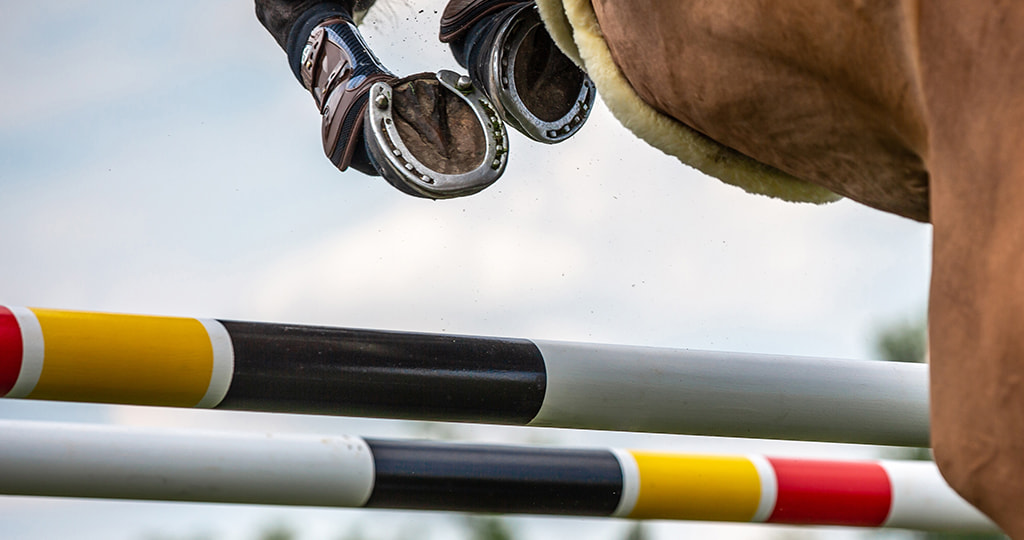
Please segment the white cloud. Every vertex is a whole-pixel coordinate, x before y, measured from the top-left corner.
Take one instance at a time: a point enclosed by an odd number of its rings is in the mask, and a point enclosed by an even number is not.
[[[745,194],[695,173],[631,138],[600,108],[578,138],[556,149],[514,139],[510,169],[495,187],[463,201],[432,202],[395,198],[378,214],[287,251],[254,283],[259,293],[253,309],[262,316],[415,329],[524,334],[536,337],[664,344],[677,346],[768,347],[775,353],[794,348],[783,341],[801,336],[814,346],[795,349],[834,355],[857,355],[870,302],[883,301],[877,316],[890,316],[892,309],[907,309],[924,296],[927,228],[846,203],[822,207],[789,204]],[[903,299],[879,298],[880,281],[886,294],[902,289]]]

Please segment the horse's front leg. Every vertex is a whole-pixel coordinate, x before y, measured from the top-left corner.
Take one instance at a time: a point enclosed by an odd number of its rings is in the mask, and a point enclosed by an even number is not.
[[[469,78],[447,71],[420,74],[399,78],[382,65],[362,37],[351,16],[356,0],[319,2],[284,0],[257,0],[257,15],[285,50],[295,76],[312,95],[322,119],[322,141],[326,155],[337,168],[344,171],[350,167],[369,175],[381,175],[399,190],[417,196],[436,199],[470,195],[492,184],[502,173],[507,162],[507,135],[494,107]]]
[[[494,104],[500,117],[508,124],[535,141],[550,144],[562,142],[576,133],[588,118],[596,96],[596,88],[587,75],[558,48],[546,30],[534,0],[449,0],[442,15],[439,36],[442,42],[448,43],[457,62],[467,70],[475,85],[483,89]]]
[[[920,60],[922,88],[928,109],[931,187],[931,214],[934,227],[933,270],[929,319],[930,328],[933,446],[939,467],[953,488],[995,520],[1013,538],[1024,538],[1024,38],[1024,4],[1009,2],[938,2],[920,4]]]

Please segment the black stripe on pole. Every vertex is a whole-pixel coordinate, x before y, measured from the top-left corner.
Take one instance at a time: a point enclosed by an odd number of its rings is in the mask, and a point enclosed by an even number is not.
[[[366,439],[374,458],[375,478],[373,491],[365,507],[485,512],[609,516],[615,510],[621,497],[623,482],[621,466],[609,450],[579,450],[421,442],[404,442]]]
[[[544,397],[546,382],[544,360],[536,345],[526,340],[406,333],[229,321],[221,321],[230,335],[234,351],[234,372],[230,388],[218,408],[278,412],[329,414],[431,420],[526,424],[536,416]]]

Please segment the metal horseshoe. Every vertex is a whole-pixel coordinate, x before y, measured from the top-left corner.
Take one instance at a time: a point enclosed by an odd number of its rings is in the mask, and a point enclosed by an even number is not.
[[[456,174],[447,174],[435,170],[421,162],[402,140],[393,116],[393,89],[387,82],[378,82],[372,85],[363,124],[364,134],[370,156],[384,178],[401,191],[417,196],[434,199],[454,198],[474,194],[494,183],[504,172],[508,154],[508,139],[505,127],[494,107],[483,92],[469,82],[469,78],[447,70],[440,70],[436,76],[442,87],[453,93],[470,107],[479,123],[486,141],[484,155],[479,163],[471,170]]]

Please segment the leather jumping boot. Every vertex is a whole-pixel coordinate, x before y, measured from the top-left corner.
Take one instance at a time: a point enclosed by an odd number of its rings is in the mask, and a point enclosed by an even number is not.
[[[416,196],[435,199],[465,196],[482,190],[500,177],[507,162],[507,135],[495,109],[483,93],[473,87],[469,78],[447,71],[420,74],[399,78],[385,68],[368,47],[349,16],[336,16],[321,21],[311,31],[302,51],[298,69],[301,82],[312,95],[322,117],[322,139],[325,153],[334,165],[344,172],[349,166],[368,174],[379,174],[401,191]]]
[[[596,94],[595,87],[586,74],[558,49],[544,27],[533,1],[485,0],[450,0],[442,15],[439,39],[449,44],[458,63],[468,70],[474,84],[483,88],[504,121],[533,140],[550,144],[561,142],[577,132],[589,116]]]
[[[367,106],[369,91],[374,82],[381,81],[393,82],[398,78],[385,68],[365,43],[352,21],[345,17],[335,17],[322,22],[313,29],[302,52],[300,67],[300,75],[303,86],[310,91],[316,105],[322,116],[322,141],[326,155],[339,170],[344,171],[352,164],[353,155],[364,144],[361,135],[363,119]],[[361,172],[375,174],[376,170],[365,170]]]

